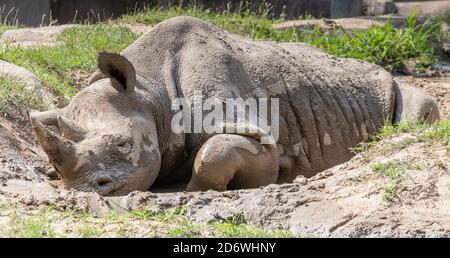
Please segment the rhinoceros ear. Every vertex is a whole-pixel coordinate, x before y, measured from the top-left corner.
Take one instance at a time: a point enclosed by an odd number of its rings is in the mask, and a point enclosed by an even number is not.
[[[123,56],[116,54],[104,52],[100,52],[98,58],[98,67],[103,74],[107,77],[116,79],[121,84],[119,85],[111,84],[117,89],[129,93],[133,92],[136,82],[136,75],[135,70],[133,66],[130,61]]]

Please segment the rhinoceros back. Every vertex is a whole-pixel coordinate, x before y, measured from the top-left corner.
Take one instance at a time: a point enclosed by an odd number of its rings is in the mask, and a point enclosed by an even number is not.
[[[287,114],[285,118],[286,127],[284,142],[288,142],[290,155],[297,157],[297,162],[302,174],[311,175],[340,163],[347,161],[352,155],[350,148],[363,141],[367,140],[370,134],[376,132],[384,123],[392,121],[395,99],[395,83],[389,73],[380,67],[363,61],[352,59],[342,59],[326,54],[319,50],[306,44],[279,44],[275,47],[279,49],[283,64],[280,72],[283,77],[286,90],[286,99],[289,105],[285,110]]]

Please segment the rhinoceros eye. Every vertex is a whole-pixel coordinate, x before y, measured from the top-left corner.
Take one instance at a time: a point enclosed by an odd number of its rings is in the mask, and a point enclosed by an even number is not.
[[[128,138],[120,138],[116,141],[117,149],[117,150],[123,154],[128,154],[132,152],[133,144],[133,143],[132,139]]]

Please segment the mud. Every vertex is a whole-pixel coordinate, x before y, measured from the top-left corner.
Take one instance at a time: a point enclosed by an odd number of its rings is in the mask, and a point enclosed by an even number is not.
[[[85,210],[102,214],[113,208],[123,212],[135,209],[147,208],[156,211],[174,210],[179,207],[185,207],[189,218],[198,222],[225,221],[232,219],[240,219],[247,223],[273,229],[287,229],[302,236],[331,237],[450,237],[450,156],[445,145],[436,145],[418,141],[401,150],[389,147],[394,143],[406,138],[414,139],[413,135],[402,135],[382,142],[368,152],[357,155],[350,161],[328,170],[308,179],[300,177],[296,179],[294,183],[281,185],[271,185],[257,189],[217,192],[213,191],[188,193],[184,192],[165,193],[143,192],[135,192],[123,197],[101,197],[94,193],[84,193],[59,189],[49,184],[46,180],[37,179],[10,179],[2,186],[0,199],[33,209],[45,205],[50,205],[65,210]],[[418,167],[407,171],[401,178],[396,195],[390,202],[384,199],[386,188],[392,180],[384,175],[371,169],[371,164],[394,162],[398,161],[408,164],[418,164]]]

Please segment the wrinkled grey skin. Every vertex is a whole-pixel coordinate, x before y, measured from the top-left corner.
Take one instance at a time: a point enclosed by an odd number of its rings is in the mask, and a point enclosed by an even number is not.
[[[311,176],[325,169],[348,160],[352,155],[348,148],[368,139],[369,134],[377,131],[386,121],[390,123],[407,120],[432,122],[440,118],[436,102],[422,90],[406,85],[397,85],[390,74],[379,66],[353,59],[342,59],[327,54],[307,44],[252,41],[223,31],[206,22],[191,17],[178,17],[161,22],[118,55],[105,53],[99,55],[99,70],[93,74],[90,85],[77,94],[65,109],[29,113],[38,140],[61,175],[67,187],[87,191],[95,191],[103,195],[123,195],[135,190],[146,191],[153,185],[174,182],[189,182],[188,190],[244,188],[291,181],[298,175]],[[276,145],[261,145],[257,135],[195,134],[175,134],[171,129],[171,120],[175,113],[171,108],[171,100],[182,96],[191,104],[195,90],[202,91],[204,99],[214,96],[223,100],[228,97],[271,97],[280,99],[280,136]],[[58,132],[49,130],[53,124]]]

